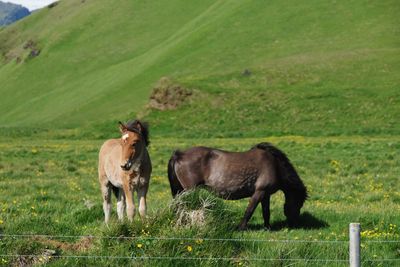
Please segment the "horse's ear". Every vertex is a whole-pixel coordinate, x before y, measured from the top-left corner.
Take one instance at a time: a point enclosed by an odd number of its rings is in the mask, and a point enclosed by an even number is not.
[[[119,122],[119,128],[121,133],[123,133],[127,131],[127,126],[120,121]]]
[[[136,126],[135,126],[139,131],[141,134],[143,130],[143,127],[141,123],[139,122],[141,121],[136,121]]]

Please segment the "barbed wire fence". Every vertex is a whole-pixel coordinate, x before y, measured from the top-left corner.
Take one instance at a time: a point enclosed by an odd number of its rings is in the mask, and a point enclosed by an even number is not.
[[[263,239],[241,238],[212,238],[190,237],[158,237],[136,236],[109,236],[87,235],[58,235],[36,234],[4,234],[0,233],[0,239],[35,239],[39,238],[54,239],[98,239],[121,240],[130,240],[143,241],[150,240],[157,241],[161,240],[176,241],[196,241],[201,240],[205,242],[231,242],[264,243],[306,243],[329,244],[349,244],[349,259],[343,259],[307,258],[281,258],[245,257],[219,257],[211,256],[207,257],[187,256],[145,256],[123,255],[49,255],[27,254],[0,254],[0,258],[14,258],[25,257],[36,258],[43,257],[48,259],[79,259],[102,260],[144,260],[149,261],[154,260],[177,261],[175,260],[192,261],[233,261],[262,262],[270,262],[279,261],[286,262],[325,263],[335,263],[343,265],[348,263],[352,266],[360,266],[361,262],[360,251],[361,242],[367,244],[381,243],[379,244],[391,243],[400,244],[400,240],[360,240],[360,228],[354,233],[356,240],[352,237],[352,227],[350,224],[349,233],[349,240],[311,240],[289,239]],[[389,263],[400,264],[400,258],[383,258],[381,259],[363,259],[362,262],[371,263]],[[358,249],[354,255],[351,247]]]

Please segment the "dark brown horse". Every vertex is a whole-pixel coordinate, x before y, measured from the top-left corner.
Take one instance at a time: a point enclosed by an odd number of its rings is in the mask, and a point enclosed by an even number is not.
[[[283,191],[285,196],[284,213],[287,218],[290,227],[297,224],[299,219],[300,211],[307,197],[307,190],[287,156],[280,150],[269,143],[260,143],[248,151],[244,152],[229,152],[206,147],[194,147],[182,152],[178,150],[174,152],[168,164],[168,175],[172,193],[174,197],[179,193],[183,191],[200,185],[204,185],[209,188],[223,198],[232,200],[250,197],[250,200],[244,216],[239,226],[239,229],[245,229],[250,218],[259,202],[262,204],[264,223],[265,228],[269,229],[270,210],[270,196],[279,190]]]

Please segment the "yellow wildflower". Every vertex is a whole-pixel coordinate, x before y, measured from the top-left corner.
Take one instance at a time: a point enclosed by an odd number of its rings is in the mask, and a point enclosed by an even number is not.
[[[143,246],[143,244],[139,243],[136,245],[138,248],[142,248]]]
[[[190,252],[192,252],[193,249],[192,246],[188,245],[187,247],[187,251]]]

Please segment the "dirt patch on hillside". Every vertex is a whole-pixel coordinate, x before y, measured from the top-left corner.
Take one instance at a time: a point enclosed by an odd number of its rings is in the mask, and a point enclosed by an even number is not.
[[[7,63],[15,59],[17,63],[21,63],[28,60],[36,57],[40,55],[41,51],[37,42],[31,39],[30,39],[24,43],[8,51],[3,51],[2,55],[6,63]]]
[[[154,87],[150,96],[149,105],[150,108],[160,110],[172,110],[177,108],[183,104],[191,100],[197,93],[195,90],[186,88],[180,85],[173,82],[167,77],[162,77],[159,81],[155,87]]]
[[[41,52],[39,48],[38,49],[38,45],[35,41],[31,40],[29,40],[24,44],[23,48],[26,50],[29,50],[29,57],[32,58],[37,57],[40,53]]]
[[[47,6],[50,10],[51,9],[55,7],[59,4],[59,2],[55,2],[50,4]]]

